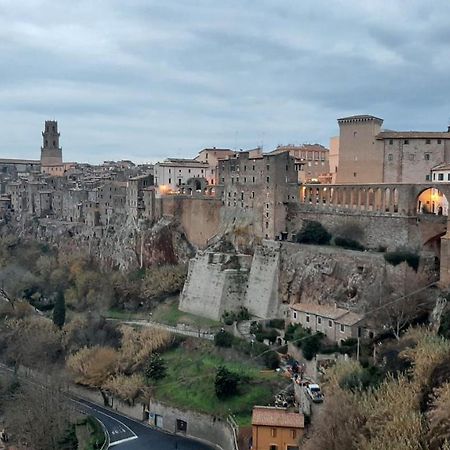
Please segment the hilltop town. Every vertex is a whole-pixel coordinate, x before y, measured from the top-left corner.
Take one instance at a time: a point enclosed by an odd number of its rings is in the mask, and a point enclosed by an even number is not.
[[[357,403],[343,387],[348,382],[350,392],[390,380],[388,373],[399,373],[399,356],[406,342],[425,349],[431,338],[424,330],[411,334],[408,327],[429,324],[436,332],[447,319],[447,292],[450,286],[450,231],[447,226],[450,189],[450,131],[394,131],[383,129],[383,119],[369,115],[338,118],[339,135],[330,139],[329,148],[319,144],[284,145],[267,152],[260,148],[241,150],[211,147],[200,150],[192,159],[169,158],[153,164],[135,164],[130,160],[106,161],[99,165],[64,161],[57,121],[45,121],[39,160],[0,159],[0,225],[3,253],[14,277],[2,276],[2,287],[16,286],[17,260],[22,250],[34,255],[36,242],[51,253],[38,263],[28,262],[25,280],[15,294],[40,312],[55,309],[59,298],[69,307],[73,322],[61,323],[63,348],[53,362],[67,366],[77,384],[100,391],[105,404],[116,399],[129,403],[125,413],[138,416],[135,401],[142,401],[146,422],[164,429],[163,417],[176,418],[177,433],[193,427],[189,435],[212,442],[226,449],[248,448],[249,436],[238,432],[239,425],[249,426],[249,401],[252,408],[253,449],[277,448],[273,442],[292,442],[288,448],[329,448],[323,432],[325,413],[339,424],[332,395],[329,402],[313,390],[321,377],[340,393],[351,411]],[[214,402],[215,411],[186,398],[181,399],[154,379],[156,396],[148,401],[141,372],[145,360],[123,363],[129,342],[148,342],[153,351],[160,350],[170,363],[182,364],[188,358],[198,371],[211,351],[212,339],[217,349],[236,353],[221,353],[214,364],[221,367],[234,358],[243,366],[240,380],[244,404],[229,415]],[[76,359],[101,360],[111,345],[120,364],[106,371],[104,379],[94,382],[76,366]],[[86,330],[102,329],[102,343],[93,339],[84,347],[67,342],[80,313],[88,315],[79,322]],[[252,362],[263,354],[266,368],[279,370],[282,378],[265,380]],[[213,437],[203,427],[195,427],[189,409],[205,415],[198,423],[211,423]],[[342,372],[324,378],[328,368],[348,359],[354,359]],[[162,377],[177,383],[179,373],[165,367]],[[258,383],[268,383],[253,403],[252,391]],[[168,332],[189,338],[183,344],[171,342]],[[109,321],[118,320],[121,336],[120,345]],[[15,305],[7,292],[2,291],[2,305]],[[27,360],[8,356],[16,366],[27,365]],[[170,412],[164,400],[181,409]],[[288,388],[281,386],[279,379],[288,380]],[[125,393],[118,388],[120,384],[131,388]],[[101,319],[92,319],[92,312],[101,314]],[[216,424],[216,412],[225,422]],[[136,355],[145,351],[135,347]]]

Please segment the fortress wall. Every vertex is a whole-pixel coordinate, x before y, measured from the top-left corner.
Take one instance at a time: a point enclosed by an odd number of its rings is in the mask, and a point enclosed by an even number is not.
[[[393,250],[399,247],[421,248],[422,242],[420,230],[416,216],[390,215],[367,211],[368,212],[347,210],[336,208],[321,208],[314,205],[296,204],[290,203],[287,219],[287,229],[289,233],[294,233],[300,230],[305,220],[312,220],[320,222],[332,235],[338,235],[347,230],[352,230],[350,234],[353,239],[357,240],[366,247],[376,249],[381,245],[389,250]]]

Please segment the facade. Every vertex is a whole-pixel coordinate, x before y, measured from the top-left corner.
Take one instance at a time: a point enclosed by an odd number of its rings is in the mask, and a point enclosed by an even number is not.
[[[336,185],[336,179],[338,170],[339,160],[339,136],[330,137],[329,163],[331,178],[331,183]]]
[[[223,149],[212,147],[214,148],[206,148],[200,151],[198,155],[194,160],[209,164],[209,169],[205,175],[205,177],[209,185],[214,185],[218,184],[218,161],[221,159],[225,159],[230,156],[234,155],[236,152],[230,149]]]
[[[319,144],[305,144],[298,146],[294,145],[278,146],[277,149],[269,154],[277,154],[287,152],[295,159],[295,167],[298,174],[298,183],[307,183],[324,181],[328,181],[328,175],[330,171],[329,162],[329,150],[325,147]]]
[[[333,154],[338,153],[338,164],[333,163],[332,172],[337,184],[392,183],[421,183],[425,181],[431,181],[430,174],[432,168],[443,163],[450,162],[450,129],[446,132],[390,131],[382,131],[383,119],[368,115],[362,115],[338,119],[340,130],[339,140],[337,142],[333,137]]]
[[[377,144],[376,137],[381,131],[381,127],[383,123],[383,119],[368,115],[359,115],[338,119],[340,131],[339,140],[339,158],[338,169],[336,175],[336,183],[350,184],[367,183],[378,183],[383,182],[383,160],[382,155],[377,149]]]
[[[127,212],[135,219],[140,217],[141,213],[145,208],[143,197],[144,195],[144,189],[145,189],[153,185],[154,179],[153,175],[149,174],[144,174],[146,175],[142,175],[130,178],[127,182],[126,191],[126,204]]]
[[[240,152],[235,155],[219,162],[220,197],[224,208],[229,215],[238,215],[244,213],[250,214],[254,217],[256,228],[254,232],[257,236],[270,239],[274,239],[286,230],[286,203],[297,196],[297,173],[295,169],[295,160],[286,151],[278,154],[267,154],[252,158],[249,152]]]
[[[362,326],[363,316],[342,308],[326,305],[297,303],[290,306],[291,314],[291,323],[295,324],[299,324],[303,327],[309,329],[313,332],[322,332],[332,342],[340,343],[349,338],[356,338],[362,336]]]
[[[156,163],[154,167],[154,181],[160,195],[179,192],[183,186],[187,184],[190,179],[213,177],[208,163],[191,159],[180,159],[170,158],[162,162]]]
[[[253,408],[252,421],[252,450],[300,450],[299,443],[304,434],[304,415],[298,412],[291,412],[285,408],[270,407],[264,406],[256,406]]]

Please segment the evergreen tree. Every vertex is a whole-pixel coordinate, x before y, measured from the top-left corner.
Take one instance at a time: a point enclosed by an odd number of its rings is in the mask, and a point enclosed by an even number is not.
[[[62,291],[59,291],[56,298],[55,303],[55,305],[53,311],[53,322],[57,327],[61,329],[63,326],[65,322],[66,314],[66,309],[64,295]]]
[[[162,357],[157,353],[153,353],[150,357],[144,370],[145,375],[148,379],[157,380],[164,378],[167,370],[166,363]]]

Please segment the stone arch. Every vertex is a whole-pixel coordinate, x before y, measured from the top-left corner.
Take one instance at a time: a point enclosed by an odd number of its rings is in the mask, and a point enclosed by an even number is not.
[[[439,189],[435,187],[429,187],[421,190],[416,197],[416,210],[417,214],[428,214],[444,216],[448,216],[448,200],[446,195]]]

